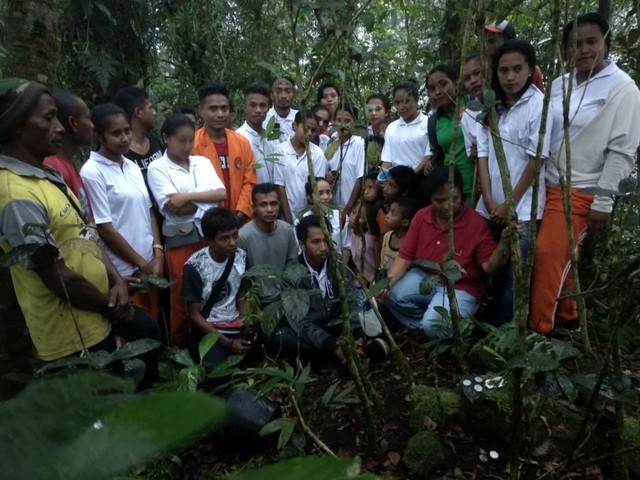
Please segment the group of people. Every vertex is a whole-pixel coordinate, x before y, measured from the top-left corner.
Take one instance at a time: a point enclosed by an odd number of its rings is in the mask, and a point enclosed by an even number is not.
[[[392,282],[376,299],[402,324],[436,338],[451,336],[451,328],[438,307],[450,308],[443,280],[425,295],[419,290],[425,276],[437,273],[449,251],[449,209],[453,209],[453,259],[460,265],[460,279],[453,285],[460,315],[474,315],[485,297],[487,278],[492,275],[493,305],[490,317],[497,325],[511,320],[513,295],[507,228],[511,224],[496,152],[496,137],[500,136],[507,163],[523,259],[530,248],[527,232],[533,221],[540,226],[535,248],[530,327],[548,333],[556,323],[576,320],[575,302],[559,298],[562,288],[570,288],[569,245],[563,203],[563,184],[571,188],[573,224],[578,243],[587,234],[607,226],[614,205],[611,198],[585,194],[579,189],[593,185],[614,191],[631,172],[640,138],[640,93],[631,78],[608,59],[611,35],[606,20],[591,12],[566,25],[562,44],[574,70],[554,80],[544,137],[540,138],[544,86],[532,45],[515,39],[515,30],[509,21],[487,25],[491,86],[497,97],[498,132],[492,132],[484,119],[464,105],[471,96],[483,101],[480,55],[468,56],[463,67],[464,98],[457,99],[458,70],[444,64],[433,68],[425,79],[431,114],[418,111],[419,87],[412,81],[398,83],[391,92],[398,119],[391,122],[391,101],[379,93],[367,98],[368,140],[355,135],[352,128],[359,120],[359,110],[343,98],[338,84],[321,84],[314,108],[294,110],[295,83],[285,76],[275,80],[270,88],[252,83],[244,92],[245,123],[232,130],[229,93],[221,83],[199,88],[197,112],[204,124],[198,129],[196,111],[187,108],[166,116],[158,138],[153,133],[156,112],[145,90],[135,87],[123,88],[111,102],[90,108],[76,94],[17,79],[0,79],[0,235],[5,252],[34,243],[28,260],[11,268],[15,290],[39,357],[49,361],[90,349],[114,349],[116,339],[159,338],[157,292],[144,287],[151,278],[165,275],[170,281],[170,344],[193,346],[208,332],[217,331],[220,338],[204,360],[215,365],[230,353],[244,353],[260,342],[272,355],[330,355],[345,360],[340,344],[338,272],[346,274],[351,325],[359,352],[386,347],[366,323],[366,304],[356,291],[388,276]],[[249,305],[246,294],[257,285],[243,274],[252,267],[266,264],[282,270],[299,263],[310,273],[300,287],[311,289],[309,310],[304,319],[284,318],[273,332],[245,336],[243,318],[256,317],[282,296],[282,287],[267,279],[260,282],[258,307]],[[339,261],[331,261],[318,212],[322,211]],[[79,171],[71,161],[82,147],[95,146]],[[537,197],[533,197],[536,158],[541,155]],[[564,96],[569,97],[569,135],[565,136]],[[455,162],[454,183],[449,182],[449,163]],[[571,150],[571,169],[567,169],[567,139]],[[155,366],[148,369],[148,382],[158,374]],[[148,365],[157,360],[157,352],[148,353]]]

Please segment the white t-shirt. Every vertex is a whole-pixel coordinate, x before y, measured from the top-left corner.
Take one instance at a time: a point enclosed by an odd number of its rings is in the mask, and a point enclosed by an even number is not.
[[[333,197],[335,204],[342,208],[346,207],[354,187],[357,180],[363,177],[366,169],[365,152],[365,144],[364,139],[358,136],[351,136],[351,138],[344,143],[341,148],[338,148],[328,163],[330,171],[339,171],[339,177],[338,182],[334,188]]]
[[[282,133],[280,137],[279,142],[284,142],[291,137],[294,133],[293,124],[298,110],[291,108],[287,116],[282,118],[275,109],[275,107],[271,107],[267,113],[266,117],[263,123],[263,128],[266,128],[270,119],[275,116],[275,121],[279,126],[279,128]]]
[[[428,117],[421,112],[419,112],[416,118],[409,123],[400,118],[389,124],[384,137],[385,141],[381,156],[382,162],[390,162],[392,166],[405,165],[415,169],[421,161],[428,146]]]
[[[351,249],[351,244],[348,225],[346,223],[344,228],[340,229],[340,211],[336,209],[329,209],[329,211],[324,213],[331,226],[331,232],[332,240],[338,255],[342,255],[343,249]],[[296,226],[300,223],[300,219],[306,216],[313,214],[313,210],[306,210],[300,217],[295,219],[294,226]]]
[[[482,112],[476,111],[466,108],[463,113],[460,121],[464,138],[466,153],[469,158],[471,155],[471,148],[473,144],[477,144],[478,131],[482,128],[482,124],[476,121],[476,116]]]
[[[219,263],[212,259],[208,246],[196,252],[188,259],[183,268],[183,281],[181,295],[181,299],[189,303],[201,303],[201,309],[207,303],[214,285],[222,275],[229,259]],[[240,285],[241,278],[245,271],[246,254],[241,248],[235,252],[234,262],[226,282],[222,288],[206,320],[215,325],[217,329],[224,333],[237,331],[241,325],[240,316],[237,306],[237,296]]]
[[[92,151],[89,158],[80,171],[93,212],[96,225],[111,223],[132,248],[148,262],[154,258],[153,247],[154,240],[151,225],[150,211],[152,204],[140,169],[134,162],[123,157],[122,167],[117,163],[110,160],[96,152]],[[110,259],[121,276],[130,276],[137,271],[138,267],[122,259],[106,247]]]
[[[207,209],[217,206],[217,202],[206,203],[202,202],[195,203],[198,208],[194,214],[182,215],[174,214],[165,209],[169,193],[187,193],[217,190],[225,187],[208,158],[194,155],[189,157],[189,170],[186,170],[169,159],[166,150],[163,156],[150,164],[148,168],[147,178],[150,189],[167,223],[173,225],[194,221],[200,231],[200,220]]]
[[[274,170],[274,184],[285,187],[290,209],[293,217],[297,216],[299,211],[304,208],[307,202],[306,198],[305,185],[308,180],[309,173],[306,150],[299,158],[290,140],[289,140],[278,145],[275,152],[276,158],[276,162]],[[323,152],[317,145],[309,143],[309,147],[311,155],[313,170],[316,177],[325,177],[327,170],[327,162]]]
[[[531,157],[535,157],[538,143],[540,124],[544,95],[532,84],[516,103],[507,111],[501,110],[498,119],[498,125],[509,170],[512,189],[517,184],[529,162]],[[488,127],[482,126],[478,132],[478,157],[488,157],[488,162],[492,199],[499,204],[504,203],[505,199],[499,167],[497,161],[494,145]],[[516,211],[519,221],[531,221],[531,206],[533,187],[530,186],[516,206]],[[545,167],[543,162],[539,178],[537,219],[542,219],[546,197],[544,184]],[[542,159],[549,158],[550,129],[547,127],[542,149]],[[476,209],[484,218],[490,218],[482,196],[477,205]]]
[[[261,167],[256,169],[258,183],[273,183],[274,158],[272,156],[279,141],[277,140],[270,141],[261,137],[260,133],[256,131],[246,122],[235,131],[248,139],[255,157],[255,163]]]

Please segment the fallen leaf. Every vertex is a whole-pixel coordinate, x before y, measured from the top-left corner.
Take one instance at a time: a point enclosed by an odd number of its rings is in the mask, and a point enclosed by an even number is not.
[[[389,452],[388,455],[388,457],[390,461],[393,465],[397,465],[401,460],[402,457],[401,456],[398,452]]]

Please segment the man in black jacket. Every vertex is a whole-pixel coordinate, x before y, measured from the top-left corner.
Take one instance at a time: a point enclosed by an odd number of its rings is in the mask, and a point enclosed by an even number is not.
[[[329,251],[318,218],[311,215],[303,218],[296,228],[296,232],[302,252],[299,256],[299,263],[308,269],[309,275],[299,283],[298,288],[310,290],[314,289],[309,298],[309,309],[306,315],[300,320],[290,318],[264,340],[265,348],[273,354],[280,356],[289,356],[318,357],[334,355],[344,363],[345,356],[337,341],[342,331],[341,306],[338,290],[336,267],[343,268],[341,264],[333,265],[329,258]],[[364,346],[364,335],[359,320],[350,283],[346,287],[351,327],[358,351],[362,353]]]

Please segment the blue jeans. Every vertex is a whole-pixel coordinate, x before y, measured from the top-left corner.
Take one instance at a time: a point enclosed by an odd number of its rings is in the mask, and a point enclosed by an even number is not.
[[[488,323],[498,326],[508,323],[512,320],[514,295],[513,288],[513,273],[511,263],[510,262],[492,276],[492,285],[493,299],[489,308]],[[520,238],[519,242],[522,260],[522,269],[526,264],[526,259],[529,249],[529,236],[530,220],[524,223],[524,233]],[[499,242],[502,231],[505,227],[487,219],[485,219],[496,241]]]
[[[424,271],[418,268],[413,268],[406,272],[404,276],[394,285],[385,303],[395,317],[406,327],[413,330],[422,329],[429,338],[449,338],[453,335],[450,320],[446,320],[436,311],[436,307],[441,307],[450,312],[449,300],[446,291],[446,287],[442,284],[437,284],[429,295],[421,295],[419,291],[419,284],[426,275]],[[463,290],[455,289],[455,295],[461,317],[467,317],[475,314],[480,304],[476,298]]]

